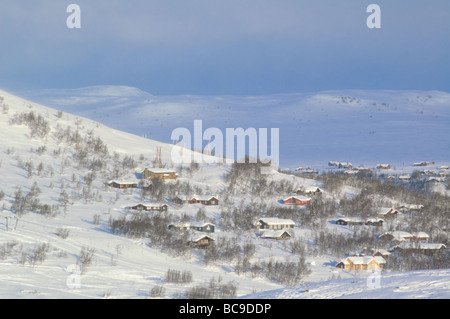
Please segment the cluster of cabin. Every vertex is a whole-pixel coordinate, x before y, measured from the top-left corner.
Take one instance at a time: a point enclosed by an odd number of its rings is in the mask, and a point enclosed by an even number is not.
[[[143,187],[151,187],[151,183],[149,182],[153,179],[170,180],[175,180],[179,177],[175,170],[162,168],[145,168],[141,175],[141,179]],[[122,189],[134,188],[138,188],[140,184],[138,180],[134,181],[122,181],[112,180],[107,183],[110,187]]]
[[[413,234],[405,231],[401,231],[395,230],[397,231],[392,231],[386,232],[380,235],[379,238],[384,240],[389,241],[395,244],[398,244],[402,242],[408,241],[425,242],[429,240],[429,235],[424,232],[419,232],[413,233]]]
[[[255,223],[255,227],[258,231],[260,238],[268,239],[283,240],[291,238],[292,236],[289,230],[294,228],[295,224],[291,219],[272,218],[261,218]],[[190,230],[193,234],[188,243],[191,247],[203,248],[208,247],[215,239],[209,235],[200,233],[213,233],[215,230],[215,225],[208,223],[181,223],[168,225],[169,230]],[[319,196],[323,191],[318,187],[312,187],[307,189],[300,188],[296,190],[294,195],[285,198],[279,201],[281,204],[300,206],[311,204],[312,200],[311,196]],[[210,195],[188,195],[176,194],[172,199],[173,203],[178,205],[183,204],[219,205],[219,200],[218,196]],[[164,180],[175,180],[178,176],[175,171],[164,169],[151,169],[145,168],[141,175],[143,181],[150,181],[156,178]],[[148,205],[140,203],[128,208],[139,211],[155,211],[164,212],[168,211],[168,204],[154,205]],[[139,182],[119,182],[113,181],[108,184],[112,187],[124,189],[131,188],[138,188]],[[340,165],[343,167],[348,167],[348,165]]]
[[[264,239],[285,240],[289,239],[293,236],[288,230],[294,228],[295,224],[292,220],[288,219],[274,218],[260,218],[254,225],[258,232],[259,237]],[[188,243],[191,247],[198,248],[206,248],[214,241],[213,237],[207,234],[199,234],[199,232],[208,233],[213,233],[215,230],[215,225],[211,223],[182,223],[169,225],[169,230],[188,230],[193,231]]]
[[[410,251],[428,254],[443,253],[447,248],[444,244],[428,242],[429,236],[422,232],[411,234],[399,231],[384,233],[378,237],[382,240],[390,241],[392,245],[390,250],[374,250],[370,256],[348,256],[336,265],[348,270],[374,270],[383,268],[390,253],[396,251]],[[293,220],[272,217],[258,219],[254,225],[260,238],[267,239],[286,240],[292,237],[290,230],[294,228],[295,224]],[[168,230],[187,230],[191,233],[187,244],[194,248],[206,248],[215,240],[210,234],[215,232],[215,225],[207,222],[203,223],[193,222],[191,223],[176,223],[168,225]],[[337,225],[358,225],[383,226],[385,219],[415,210],[419,210],[424,206],[418,205],[399,206],[401,207],[384,209],[377,217],[364,219],[356,217],[341,217],[335,220]],[[129,182],[123,181],[112,181],[107,184],[115,188],[124,189],[142,187],[151,187],[151,180],[155,179],[168,180],[175,180],[179,177],[175,170],[165,169],[151,169],[145,168],[141,175],[141,180],[147,183],[133,181]],[[286,205],[304,206],[312,203],[312,197],[322,194],[322,190],[318,187],[313,187],[306,189],[296,189],[295,194],[279,200],[279,203]],[[200,204],[210,206],[219,205],[219,197],[214,195],[185,195],[177,194],[172,198],[173,204]],[[152,212],[150,211],[167,212],[169,208],[168,204],[148,205],[140,203],[128,208],[134,210]],[[351,163],[343,162],[329,162],[329,165],[354,171],[371,170],[363,168],[354,168]],[[387,170],[392,167],[388,164],[378,164],[376,168],[380,170]]]
[[[420,171],[421,179],[425,182],[431,184],[447,183],[447,177],[450,176],[450,166],[444,165],[438,168],[434,169],[424,169]],[[362,167],[354,167],[351,163],[345,162],[340,162],[330,161],[327,165],[343,169],[345,169],[344,173],[348,175],[357,174],[360,172],[369,172],[372,170],[370,168]],[[410,183],[412,174],[405,173],[400,175],[390,175],[385,178],[389,181],[393,182],[397,181],[401,183]],[[379,171],[388,171],[392,169],[391,164],[382,164],[376,164],[376,169]],[[425,162],[421,162],[413,163],[413,166],[418,167],[423,167],[435,164],[433,162]]]
[[[191,222],[187,223],[174,223],[168,225],[168,230],[187,230],[191,232],[189,239],[187,243],[190,247],[197,248],[205,248],[209,246],[215,239],[209,235],[203,234],[200,233],[214,233],[216,226],[212,223],[206,222],[202,223],[198,222]],[[150,212],[167,212],[169,208],[168,204],[152,205],[148,205],[140,203],[133,206],[128,207],[128,209],[132,210]]]
[[[156,179],[165,180],[169,181],[178,179],[178,175],[175,170],[162,168],[146,168],[141,172],[141,181],[115,181],[115,180],[108,182],[108,186],[115,188],[122,189],[137,188],[141,186],[143,188],[151,188],[151,180]],[[207,248],[215,239],[209,235],[201,233],[213,233],[215,230],[215,225],[211,223],[181,223],[168,225],[168,230],[189,230],[191,233],[187,243],[190,247],[197,248]],[[184,196],[176,194],[172,199],[175,204],[192,204],[215,205],[219,205],[219,200],[218,196],[199,196],[201,195]],[[131,210],[150,212],[167,212],[170,207],[166,204],[151,205],[140,203],[127,208]]]
[[[421,253],[427,255],[431,255],[444,254],[447,250],[447,248],[445,244],[441,243],[422,243],[406,242],[402,242],[392,248],[392,251],[411,252],[417,253]]]
[[[361,225],[378,226],[382,226],[386,219],[392,218],[403,214],[407,212],[412,212],[420,210],[423,208],[423,205],[402,205],[395,208],[384,208],[378,213],[379,217],[372,217],[363,219],[359,217],[341,217],[336,219],[335,222],[338,225]]]
[[[182,195],[178,194],[174,196],[173,201],[176,204],[201,204],[210,206],[211,205],[219,205],[219,200],[218,196],[206,195]]]
[[[268,239],[284,240],[288,239],[292,237],[291,233],[287,230],[294,228],[295,224],[291,219],[285,219],[269,217],[267,218],[262,218],[258,220],[255,224],[255,228],[259,231],[259,235],[261,238]]]
[[[430,169],[423,169],[419,171],[415,171],[419,173],[420,180],[430,184],[435,183],[441,183],[445,184],[447,181],[447,177],[450,176],[450,166],[444,165],[438,168]],[[389,181],[393,182],[397,181],[401,183],[409,183],[412,179],[412,174],[405,173],[398,176],[390,175],[386,178]],[[421,167],[429,165],[434,162],[421,162],[417,163],[414,163],[414,166]]]
[[[259,219],[255,224],[255,228],[259,231],[258,233],[261,238],[267,239],[286,240],[292,237],[292,234],[288,230],[294,228],[295,224],[292,220],[288,219],[284,219],[272,217]],[[308,205],[312,203],[312,198],[308,196],[317,196],[322,194],[322,190],[318,187],[312,187],[307,189],[299,188],[295,191],[295,195],[289,196],[283,199],[278,200],[279,203],[285,205],[299,206],[303,206]]]
[[[215,225],[211,223],[205,223],[188,223],[172,224],[167,227],[171,230],[186,230],[193,231],[188,242],[188,245],[194,248],[206,248],[215,240],[212,236],[198,233],[213,233],[215,230]],[[178,205],[185,204],[200,204],[208,206],[214,206],[219,205],[219,200],[218,196],[204,195],[185,195],[177,194],[172,199],[173,203]]]
[[[429,243],[430,236],[424,232],[417,232],[411,233],[406,231],[396,230],[394,231],[388,231],[378,235],[379,239],[386,243],[389,247],[387,250],[383,249],[372,250],[368,255],[358,255],[349,256],[340,261],[336,266],[348,270],[376,270],[381,269],[386,265],[389,255],[395,252],[409,252],[420,253],[426,255],[438,255],[446,253],[447,249],[446,245],[442,243]],[[407,212],[411,212],[420,210],[424,207],[421,205],[402,205],[395,208],[388,208],[382,209],[379,215],[384,218],[369,218],[365,219],[352,217],[353,218],[346,218],[344,217],[336,219],[336,224],[341,225],[361,225],[382,226],[385,218],[394,218]]]
[[[133,210],[144,211],[161,211],[159,212],[168,211],[168,206],[167,204],[155,205],[147,205],[140,203],[139,204],[129,207],[129,208]]]
[[[353,167],[353,165],[352,164],[348,162],[344,162],[330,161],[329,163],[328,161],[328,166],[339,167],[337,168],[352,169]]]
[[[423,232],[410,233],[405,231],[391,231],[383,233],[379,237],[380,239],[386,241],[392,245],[388,250],[380,249],[372,250],[369,255],[356,255],[347,257],[340,261],[336,266],[347,270],[378,270],[383,268],[386,264],[389,256],[394,252],[405,252],[420,253],[426,255],[438,255],[445,254],[447,250],[446,244],[440,243],[428,243],[429,235]]]
[[[380,235],[379,238],[392,243],[391,251],[412,252],[417,252],[422,253],[427,255],[431,255],[440,254],[445,252],[447,248],[445,244],[441,243],[428,243],[430,236],[424,232],[419,232],[411,233],[404,231],[393,231],[391,232],[387,232]]]
[[[420,172],[421,176],[421,179],[425,181],[427,183],[445,183],[446,181],[446,177],[450,176],[450,170],[442,170],[438,171],[434,170],[424,170]],[[410,174],[403,174],[397,177],[395,176],[389,176],[386,178],[390,181],[396,181],[398,178],[398,181],[403,182],[407,182],[411,181],[411,177],[412,178]]]
[[[215,241],[215,240],[210,234],[215,232],[215,227],[216,227],[213,223],[205,222],[189,222],[185,223],[176,223],[168,225],[168,229],[176,231],[185,230],[190,232],[189,238],[186,244],[193,248],[198,248],[203,249],[208,247],[211,243]]]

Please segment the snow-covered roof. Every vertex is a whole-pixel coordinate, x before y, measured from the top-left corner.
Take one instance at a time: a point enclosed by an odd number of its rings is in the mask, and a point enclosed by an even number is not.
[[[393,240],[402,241],[408,239],[406,238],[410,238],[414,237],[411,233],[404,231],[393,231],[389,232],[386,232],[380,236],[389,235],[393,237]]]
[[[213,241],[216,240],[212,237],[204,234],[196,233],[194,233],[190,235],[189,238],[190,241],[196,242],[202,239],[207,238],[208,238]]]
[[[376,222],[385,221],[381,218],[371,217],[373,218],[367,218],[366,221],[369,222]]]
[[[261,233],[261,237],[264,238],[277,238],[281,237],[284,233],[287,233],[288,236],[292,236],[291,235],[288,231],[283,229],[284,230],[266,230]]]
[[[319,187],[315,186],[312,186],[305,189],[306,194],[307,193],[319,191],[321,192],[322,191]]]
[[[441,243],[431,243],[413,242],[403,242],[396,246],[402,249],[415,249],[438,250],[442,248],[447,248],[445,244]]]
[[[121,184],[136,184],[140,181],[136,180],[134,181],[124,180],[112,180],[108,181],[108,184],[114,183]]]
[[[363,219],[359,217],[339,217],[341,218],[337,218],[336,221],[340,220],[344,221],[348,223],[363,223],[367,222],[376,223],[382,221],[382,222],[385,221],[381,218],[374,217],[365,219]]]
[[[272,218],[262,218],[258,220],[260,221],[258,222],[262,222],[268,225],[295,225],[295,222],[290,219]]]
[[[390,255],[391,253],[385,249],[375,249],[373,252],[373,254],[379,253],[383,255]]]
[[[176,170],[163,168],[148,168],[148,170],[149,172],[161,174],[162,173],[176,173]]]
[[[348,222],[363,222],[363,219],[359,217],[341,217],[336,220],[342,220]]]
[[[427,233],[423,232],[416,232],[413,234],[415,238],[428,238],[430,237]]]
[[[202,201],[207,201],[213,198],[219,199],[218,198],[218,196],[212,195],[187,195],[180,194],[176,195],[176,197],[182,200],[186,201],[194,199]]]
[[[180,194],[176,194],[176,196],[175,197],[185,201],[193,198],[191,197],[193,196],[188,195]]]
[[[219,199],[218,198],[218,196],[206,195],[195,195],[190,198],[193,199],[195,198],[197,200],[203,201],[207,201],[213,198]]]
[[[342,263],[346,264],[350,264],[367,265],[371,262],[374,261],[379,264],[384,264],[387,262],[386,261],[383,257],[379,256],[353,256],[345,258],[342,262]]]
[[[309,197],[304,196],[300,195],[292,195],[284,199],[285,201],[289,199],[293,198],[303,201],[308,201],[312,199]]]
[[[395,237],[412,237],[412,234],[408,232],[404,231],[395,231],[391,232],[391,235]]]

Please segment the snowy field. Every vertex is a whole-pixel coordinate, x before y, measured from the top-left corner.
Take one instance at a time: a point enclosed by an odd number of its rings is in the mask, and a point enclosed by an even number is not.
[[[362,274],[358,277],[314,283],[294,288],[282,289],[253,294],[243,297],[254,299],[450,299],[450,270],[446,269],[444,270],[414,271],[412,272],[380,274],[369,272]]]
[[[348,272],[334,267],[336,261],[333,256],[305,256],[311,272],[298,287],[287,288],[264,277],[237,273],[226,262],[205,266],[201,252],[193,250],[188,256],[178,257],[146,244],[146,239],[134,239],[110,233],[109,219],[130,214],[125,207],[141,202],[139,189],[123,191],[105,186],[107,176],[96,176],[88,189],[86,177],[89,172],[78,164],[73,145],[56,140],[54,133],[61,129],[77,130],[83,138],[93,134],[106,144],[110,155],[115,153],[120,160],[130,155],[138,161],[138,168],[121,171],[121,179],[132,179],[153,161],[160,146],[163,163],[170,163],[171,156],[170,131],[177,126],[191,127],[193,119],[200,119],[212,108],[216,110],[203,119],[204,127],[277,126],[287,129],[281,136],[281,158],[284,165],[292,169],[300,165],[316,165],[325,169],[329,160],[354,161],[356,165],[376,165],[378,161],[401,164],[403,160],[410,171],[414,161],[435,160],[436,166],[450,163],[450,95],[440,92],[346,92],[356,99],[343,99],[340,92],[312,95],[289,95],[265,97],[155,97],[133,88],[96,87],[82,90],[33,93],[33,98],[47,107],[1,91],[0,126],[0,174],[2,181],[0,189],[5,195],[0,200],[0,298],[149,298],[151,288],[161,285],[165,290],[165,298],[179,298],[188,287],[208,283],[212,280],[237,283],[237,296],[243,298],[450,298],[448,270],[382,274],[378,286],[367,286],[367,275]],[[203,164],[193,176],[183,170],[179,178],[213,195],[225,188],[224,177],[230,166]],[[35,184],[40,188],[39,201],[56,207],[57,212],[52,217],[30,211],[17,218],[10,208],[18,188],[27,194]],[[240,241],[252,240],[257,248],[256,260],[276,259],[283,260],[291,256],[284,241],[268,242],[251,232],[240,237]],[[42,138],[31,136],[30,128],[23,124],[10,124],[16,113],[32,112],[42,116],[50,125],[49,134]],[[319,181],[275,172],[269,178],[274,181],[287,180],[299,187],[321,186]],[[188,285],[167,283],[163,280],[168,269],[191,272],[194,280]],[[82,275],[76,267],[83,248],[95,248],[95,258]],[[167,199],[172,214],[195,217],[200,205],[176,207]],[[45,260],[31,263],[38,245],[46,245]],[[306,146],[311,156],[301,157],[302,151],[286,151],[289,144]],[[310,230],[296,226],[292,233],[298,238],[308,238]],[[219,208],[205,207],[207,218],[218,220]],[[351,233],[350,229],[330,223],[326,226],[336,232]],[[352,113],[368,121],[349,126]],[[64,190],[69,198],[67,209],[61,208],[61,196]],[[239,236],[223,231],[219,226],[213,236]],[[62,227],[71,233],[64,239],[58,233]],[[236,120],[248,117],[254,110],[258,114],[243,123]],[[397,129],[397,135],[386,144],[381,143]],[[112,156],[107,162],[108,174],[115,163]],[[371,152],[365,153],[366,138],[369,142]],[[425,149],[418,151],[413,143],[418,143]],[[420,127],[410,129],[414,123],[420,123]],[[274,197],[263,200],[275,201],[280,198]],[[336,137],[335,132],[342,130],[342,135]],[[164,123],[170,117],[172,125]],[[345,188],[351,195],[355,190]],[[271,111],[276,104],[276,115]]]

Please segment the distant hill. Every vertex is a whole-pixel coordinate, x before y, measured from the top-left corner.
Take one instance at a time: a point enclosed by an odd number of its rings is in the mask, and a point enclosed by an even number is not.
[[[280,128],[280,167],[293,168],[299,166],[321,166],[330,161],[347,161],[357,165],[374,166],[378,163],[389,163],[398,167],[420,161],[446,162],[450,157],[450,94],[438,91],[388,91],[354,90],[256,96],[199,96],[191,95],[169,96],[154,96],[138,89],[122,86],[95,86],[77,89],[58,89],[22,92],[20,95],[49,106],[94,120],[116,129],[163,142],[171,143],[171,132],[178,127],[185,127],[193,131],[193,120],[203,120],[203,128],[216,127],[225,132],[225,128]]]

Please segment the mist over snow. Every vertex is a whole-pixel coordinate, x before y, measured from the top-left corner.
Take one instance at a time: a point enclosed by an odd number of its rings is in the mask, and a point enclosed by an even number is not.
[[[323,166],[329,161],[346,161],[358,166],[372,167],[379,163],[390,163],[398,168],[420,161],[444,162],[450,158],[450,94],[438,91],[409,91],[365,90],[327,91],[311,93],[283,94],[260,96],[202,96],[190,95],[168,96],[155,96],[135,88],[122,86],[96,86],[77,89],[58,89],[21,92],[22,96],[58,109],[94,120],[113,128],[162,142],[171,143],[171,132],[178,127],[184,127],[193,132],[194,120],[202,120],[203,130],[212,127],[219,128],[225,136],[225,128],[280,128],[280,167],[293,169],[298,166]]]

